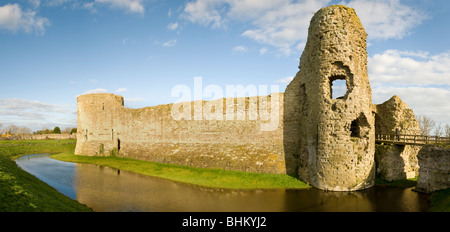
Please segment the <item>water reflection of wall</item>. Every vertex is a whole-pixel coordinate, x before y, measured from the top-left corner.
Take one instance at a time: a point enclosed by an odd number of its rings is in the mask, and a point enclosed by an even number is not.
[[[149,212],[153,211],[162,212],[205,211],[221,212],[246,211],[252,212],[263,211],[269,211],[280,212],[285,211],[285,200],[284,196],[285,190],[253,191],[243,191],[221,190],[205,188],[169,181],[157,178],[147,177],[132,173],[93,165],[77,164],[76,188],[78,201],[91,207],[96,211],[144,211]]]
[[[368,190],[352,192],[331,192],[314,189],[302,190],[250,190],[252,191],[214,189],[201,187],[150,177],[110,168],[83,164],[77,164],[76,186],[77,200],[100,212],[105,211],[119,211],[172,212],[299,212],[363,212],[386,211],[414,212],[425,211],[428,206],[422,195],[409,189],[377,187]]]
[[[294,212],[296,211],[301,212],[370,212],[374,211],[374,202],[368,198],[368,194],[371,190],[352,192],[332,192],[313,189],[312,190],[304,191],[302,198],[299,198],[297,193],[294,191],[288,191],[286,195],[286,210]]]

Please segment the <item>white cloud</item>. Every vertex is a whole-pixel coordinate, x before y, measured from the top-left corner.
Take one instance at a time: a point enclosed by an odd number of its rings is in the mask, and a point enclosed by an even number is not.
[[[247,37],[260,43],[276,47],[278,51],[288,55],[292,53],[291,47],[298,43],[298,41],[306,39],[308,26],[313,13],[325,5],[329,0],[310,1],[306,0],[302,1],[294,2],[290,0],[280,0],[276,1],[270,0],[262,0],[258,1],[252,0],[221,0],[217,1],[209,0],[195,0],[197,1],[187,3],[183,15],[188,21],[215,28],[220,27],[226,27],[227,23],[231,21],[249,24],[250,28],[242,32],[242,36]]]
[[[136,97],[130,97],[132,98],[128,97],[125,97],[124,101],[129,103],[142,101],[146,100],[144,98]]]
[[[290,76],[288,77],[287,77],[277,80],[276,83],[289,84],[294,78],[295,77]]]
[[[196,0],[188,2],[185,6],[181,17],[191,22],[205,26],[215,28],[227,28],[227,24],[234,22],[244,24],[247,28],[243,30],[241,35],[263,44],[275,47],[279,53],[289,55],[294,53],[303,48],[306,42],[309,24],[312,17],[315,12],[329,4],[332,0],[320,0],[316,1],[306,0],[292,1],[294,0],[254,0]],[[412,28],[423,21],[425,17],[417,10],[402,4],[397,0],[384,0],[380,1],[358,0],[354,0],[341,3],[353,7],[354,7],[368,33],[370,38],[378,39],[401,38],[408,34]]]
[[[348,6],[354,8],[361,21],[369,35],[368,39],[384,39],[395,38],[400,39],[409,34],[411,29],[418,25],[427,17],[424,13],[403,4],[401,4],[399,0],[383,0],[379,1],[363,0],[354,1],[347,2],[342,3]]]
[[[120,88],[118,89],[114,92],[119,93],[124,92],[128,90],[125,88]]]
[[[43,17],[36,16],[36,11],[28,10],[23,12],[21,8],[18,4],[8,4],[0,7],[0,29],[5,29],[15,33],[18,31],[24,31],[27,33],[35,32],[36,35],[43,35],[45,32],[45,27],[49,26],[50,22],[47,18]]]
[[[448,101],[450,98],[450,51],[435,55],[430,55],[425,52],[387,50],[368,59],[368,67],[369,77],[372,88],[372,99],[375,104],[379,104],[389,99],[394,95],[397,95],[413,109],[416,115],[426,115],[438,122],[450,124],[450,105]]]
[[[425,52],[402,51],[394,50],[388,50],[381,54],[377,54],[368,59],[368,70],[371,81],[375,84],[384,83],[384,84],[409,85],[416,85],[420,86],[433,85],[450,85],[450,51],[435,55],[432,56]]]
[[[269,50],[265,47],[261,48],[259,51],[260,55],[263,55],[267,53],[268,51]]]
[[[175,40],[170,40],[163,43],[162,46],[167,47],[174,47],[176,45],[177,41],[178,40],[173,39]]]
[[[20,99],[16,98],[6,99],[0,98],[0,108],[2,113],[5,113],[5,111],[19,111],[36,110],[44,112],[52,112],[65,113],[69,112],[66,108],[66,106],[60,106],[52,104],[39,102],[40,101],[33,101],[24,99]]]
[[[4,125],[13,124],[20,126],[27,126],[34,130],[39,129],[45,124],[57,124],[61,127],[72,127],[76,126],[76,109],[72,109],[70,106],[59,105],[41,102],[15,98],[7,99],[0,98],[0,123]]]
[[[212,25],[213,28],[218,28],[223,26],[222,17],[220,12],[215,8],[224,3],[224,0],[195,0],[197,1],[187,3],[184,9],[184,14],[183,12],[182,17],[193,23],[198,23],[207,26]]]
[[[34,8],[38,8],[39,7],[41,2],[39,1],[41,0],[30,0],[28,1]]]
[[[426,115],[428,116],[437,122],[450,125],[450,106],[449,102],[450,96],[450,92],[449,88],[423,87],[405,87],[379,86],[372,89],[372,96],[374,104],[379,104],[391,98],[392,96],[397,95],[413,110],[415,115]]]
[[[44,4],[44,5],[49,6],[53,6],[51,7],[63,5],[64,3],[74,1],[72,0],[46,0]]]
[[[244,46],[235,46],[233,49],[233,54],[237,54],[244,53],[248,51],[248,48]]]
[[[94,2],[90,2],[86,3],[83,3],[81,6],[81,8],[86,9],[92,12],[93,13],[97,12],[96,11],[95,7],[94,6]]]
[[[172,31],[176,30],[179,26],[180,25],[176,22],[174,23],[169,23],[167,26],[168,29]]]
[[[90,79],[87,81],[91,84],[97,84],[98,82],[98,80],[94,79]]]
[[[95,0],[96,5],[98,3],[108,5],[113,8],[122,9],[126,11],[126,12],[133,13],[143,14],[145,13],[145,9],[143,5],[143,0]]]
[[[101,93],[105,93],[109,92],[105,89],[99,88],[95,89],[93,89],[85,91],[83,94],[90,94]]]

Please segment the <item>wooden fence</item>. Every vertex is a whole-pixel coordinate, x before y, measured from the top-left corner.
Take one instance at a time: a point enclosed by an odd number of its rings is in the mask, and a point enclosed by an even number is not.
[[[450,143],[450,137],[429,136],[417,135],[407,135],[399,134],[401,135],[385,134],[377,134],[376,137],[376,142],[381,143],[390,143],[408,145],[417,145],[421,146],[429,144],[433,144]]]

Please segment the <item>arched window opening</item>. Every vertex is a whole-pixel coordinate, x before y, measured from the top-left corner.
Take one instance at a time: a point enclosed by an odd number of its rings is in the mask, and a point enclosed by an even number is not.
[[[347,93],[348,92],[347,83],[345,76],[339,75],[335,76],[330,77],[330,89],[331,99],[343,99]]]

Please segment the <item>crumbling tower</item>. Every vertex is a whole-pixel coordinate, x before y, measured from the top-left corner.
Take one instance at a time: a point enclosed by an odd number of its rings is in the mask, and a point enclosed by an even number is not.
[[[313,17],[310,24],[307,43],[300,60],[300,70],[287,88],[285,94],[285,109],[284,127],[285,147],[286,157],[292,157],[298,160],[298,172],[301,179],[320,189],[336,191],[349,191],[365,189],[374,186],[375,170],[374,157],[375,137],[374,114],[372,106],[371,93],[367,70],[366,32],[354,10],[348,7],[335,5],[319,10]],[[346,93],[337,99],[333,91],[333,85],[338,79],[345,83]]]

